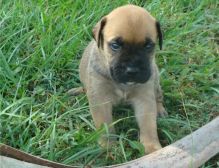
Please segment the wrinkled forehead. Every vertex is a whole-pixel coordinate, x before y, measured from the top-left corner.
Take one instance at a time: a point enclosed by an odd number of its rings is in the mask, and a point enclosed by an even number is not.
[[[117,37],[122,37],[123,40],[127,42],[134,43],[139,43],[144,42],[146,38],[149,38],[156,42],[156,35],[157,37],[156,29],[155,20],[150,14],[145,11],[120,11],[122,12],[117,12],[110,14],[106,17],[106,24],[104,28],[104,38],[108,41],[109,41]]]

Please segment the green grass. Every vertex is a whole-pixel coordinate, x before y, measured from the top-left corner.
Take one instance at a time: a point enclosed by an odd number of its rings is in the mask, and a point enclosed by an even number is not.
[[[103,149],[97,144],[97,140],[101,133],[108,129],[95,130],[88,107],[86,96],[82,95],[71,98],[66,95],[67,90],[81,85],[79,81],[78,72],[79,61],[83,50],[91,38],[91,29],[100,18],[116,7],[130,2],[142,6],[147,9],[160,21],[164,34],[164,48],[161,52],[157,46],[157,60],[161,73],[161,84],[164,91],[165,106],[169,114],[167,118],[158,120],[158,132],[162,144],[167,145],[174,142],[200,127],[219,115],[219,30],[218,14],[219,4],[217,0],[184,0],[180,1],[150,0],[146,1],[134,0],[106,1],[96,0],[20,0],[0,0],[0,7],[0,138],[0,142],[44,158],[67,164],[80,166],[87,165],[99,166],[120,163],[143,156],[142,147],[138,142],[138,130],[133,119],[133,112],[121,107],[117,109],[116,122],[118,142],[112,149]],[[216,167],[219,163],[219,158],[217,155],[202,167]]]

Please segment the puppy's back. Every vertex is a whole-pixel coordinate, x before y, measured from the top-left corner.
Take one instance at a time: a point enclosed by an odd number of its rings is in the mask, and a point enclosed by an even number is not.
[[[95,47],[96,44],[94,40],[92,40],[85,49],[82,56],[79,68],[80,74],[79,72],[80,76],[80,79],[84,86],[86,87],[86,82],[87,84],[86,80],[88,79],[88,69],[90,57],[91,57],[93,52],[92,51]]]

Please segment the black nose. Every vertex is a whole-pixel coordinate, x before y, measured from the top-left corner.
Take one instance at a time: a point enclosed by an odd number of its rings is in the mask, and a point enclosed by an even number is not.
[[[126,74],[129,75],[135,75],[139,72],[139,68],[133,67],[127,67],[125,71]]]

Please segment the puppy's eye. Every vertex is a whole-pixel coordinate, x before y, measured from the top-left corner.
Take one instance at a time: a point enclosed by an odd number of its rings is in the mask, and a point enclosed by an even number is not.
[[[112,42],[111,44],[110,42],[110,47],[113,51],[117,51],[121,49],[122,45],[116,42]]]
[[[152,42],[147,42],[145,45],[146,50],[147,49],[150,49],[154,47],[152,46],[154,46]]]
[[[150,40],[147,39],[144,46],[146,50],[147,48],[148,50],[153,48],[154,47],[154,43]]]

